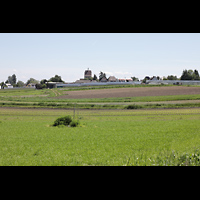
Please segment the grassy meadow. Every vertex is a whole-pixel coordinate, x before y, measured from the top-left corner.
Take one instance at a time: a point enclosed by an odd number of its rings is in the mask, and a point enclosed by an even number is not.
[[[199,149],[200,139],[200,109],[168,109],[136,110],[76,110],[75,115],[73,110],[53,109],[0,108],[0,166],[21,166],[32,165],[36,166],[63,165],[79,165],[83,166],[94,165],[107,165],[111,166],[116,165],[124,166],[131,165],[199,165],[200,153]],[[66,115],[73,116],[80,121],[80,126],[75,128],[69,127],[53,127],[52,124],[57,118]]]
[[[77,165],[86,166],[91,165],[126,166],[145,165],[149,166],[156,165],[200,165],[200,94],[187,95],[154,96],[138,97],[83,99],[79,99],[55,98],[66,94],[67,90],[107,89],[106,87],[96,88],[85,87],[85,88],[53,89],[36,90],[34,89],[16,89],[0,90],[0,166],[32,166],[67,165],[72,166]],[[52,126],[55,119],[68,115],[81,123],[78,127]],[[127,86],[130,87],[144,87],[142,86]],[[143,86],[146,87],[154,87],[152,86]]]

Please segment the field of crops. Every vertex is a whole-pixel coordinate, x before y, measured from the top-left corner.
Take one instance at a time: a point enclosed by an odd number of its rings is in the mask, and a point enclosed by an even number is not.
[[[6,166],[15,165],[84,165],[151,165],[199,165],[200,154],[198,149],[200,146],[200,109],[180,109],[124,110],[113,110],[109,111],[103,110],[76,110],[74,117],[80,121],[80,126],[75,128],[69,127],[55,127],[51,126],[55,120],[59,117],[67,115],[74,116],[74,110],[48,109],[2,108],[0,110],[0,165]]]
[[[157,87],[153,86],[130,86],[127,88],[89,88],[85,88],[67,89],[46,89],[42,90],[28,89],[20,89],[0,90],[0,107],[12,107],[47,108],[72,109],[75,107],[82,109],[136,109],[159,108],[167,108],[200,107],[200,87],[174,86],[161,86]]]

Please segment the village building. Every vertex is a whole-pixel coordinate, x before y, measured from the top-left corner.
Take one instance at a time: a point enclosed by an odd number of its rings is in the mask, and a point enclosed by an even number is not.
[[[12,86],[9,82],[7,85],[6,83],[7,88],[13,88],[13,84]]]
[[[108,82],[118,82],[118,80],[115,76],[111,76],[108,78]]]
[[[76,80],[75,83],[90,83],[91,81],[91,80],[79,79],[81,80]]]
[[[150,80],[155,81],[159,80],[158,77],[154,76],[151,78],[150,79]]]
[[[88,79],[92,78],[92,72],[93,71],[89,70],[89,67],[88,70],[85,70],[84,75],[84,79]]]
[[[119,79],[119,82],[126,82],[126,79]]]
[[[100,82],[107,82],[108,81],[106,77],[102,77],[104,78],[101,78]]]

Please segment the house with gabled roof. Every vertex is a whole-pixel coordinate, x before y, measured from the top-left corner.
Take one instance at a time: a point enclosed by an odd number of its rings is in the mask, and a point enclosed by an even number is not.
[[[118,80],[115,76],[111,76],[108,78],[108,82],[118,82]]]

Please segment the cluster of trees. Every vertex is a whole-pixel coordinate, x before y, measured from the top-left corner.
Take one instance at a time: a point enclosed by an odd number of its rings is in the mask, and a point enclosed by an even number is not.
[[[195,69],[194,72],[192,69],[186,70],[187,69],[183,70],[182,74],[180,78],[176,78],[178,77],[176,76],[171,75],[166,78],[164,76],[163,80],[200,80],[200,78],[198,70]]]
[[[55,75],[55,76],[49,79],[50,80],[43,79],[38,83],[36,84],[36,88],[39,89],[47,88],[47,83],[50,82],[60,82],[64,83],[64,82],[61,77],[62,76]]]
[[[183,70],[183,71],[182,75],[180,79],[183,80],[200,80],[199,74],[197,70],[195,69],[194,71],[190,69],[191,70]]]
[[[6,83],[2,82],[1,81],[0,86],[5,87],[6,87],[6,84],[10,84],[14,86],[15,87],[20,87],[24,86],[24,82],[20,81],[17,82],[17,79],[15,74],[11,75],[13,76],[8,76],[8,79],[4,82]]]

